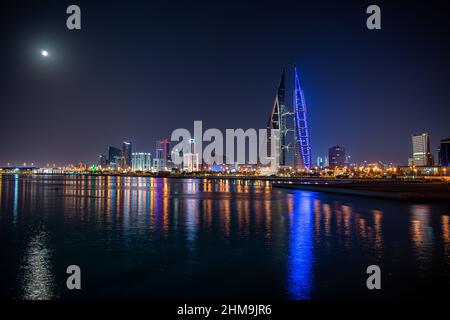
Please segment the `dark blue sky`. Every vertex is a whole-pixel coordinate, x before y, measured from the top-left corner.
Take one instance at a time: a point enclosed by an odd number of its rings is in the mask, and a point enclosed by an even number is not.
[[[206,128],[261,128],[266,125],[282,69],[288,67],[288,106],[292,109],[292,65],[298,63],[308,107],[314,160],[317,155],[325,155],[328,147],[339,144],[345,147],[355,160],[406,162],[411,150],[410,133],[429,131],[434,152],[440,139],[450,136],[450,61],[448,10],[443,1],[210,1],[206,3],[186,1],[18,1],[1,9],[2,50],[0,54],[1,88],[0,165],[8,162],[63,163],[95,162],[99,153],[106,153],[108,145],[121,145],[122,140],[132,140],[136,151],[154,151],[154,140],[170,135],[173,129],[181,127],[192,129],[194,120],[203,120]],[[365,25],[367,6],[373,3],[380,5],[382,12],[382,31],[368,31]],[[66,6],[77,3],[82,9],[82,31],[66,30]],[[48,49],[51,57],[42,60],[40,49]]]

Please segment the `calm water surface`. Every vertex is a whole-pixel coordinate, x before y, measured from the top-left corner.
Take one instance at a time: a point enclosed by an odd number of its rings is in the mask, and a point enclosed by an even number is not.
[[[0,175],[0,297],[4,299],[109,298],[263,298],[300,299],[441,297],[450,293],[450,203],[415,203],[302,191],[272,189],[270,183],[262,181],[176,179],[79,176],[28,176]],[[372,264],[380,265],[382,273],[382,290],[375,292],[366,290],[366,267]],[[82,272],[82,291],[66,290],[66,266],[80,265]]]

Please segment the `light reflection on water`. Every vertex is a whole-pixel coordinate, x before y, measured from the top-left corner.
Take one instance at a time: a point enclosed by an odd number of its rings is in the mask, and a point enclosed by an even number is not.
[[[40,231],[39,229],[34,236],[30,239],[28,247],[24,255],[24,260],[21,273],[19,277],[21,296],[20,298],[26,300],[50,300],[55,298],[55,281],[52,269],[52,252],[47,248],[48,236],[47,232],[42,227]]]
[[[450,216],[448,215],[443,215],[441,216],[442,236],[444,252],[444,256],[448,265],[450,266]]]
[[[14,177],[15,184],[14,185],[14,200],[13,217],[13,221],[14,225],[17,221],[18,213],[18,208],[19,190],[19,175],[15,174]]]
[[[427,269],[432,258],[434,249],[434,240],[433,229],[430,225],[430,214],[428,206],[424,205],[413,205],[411,208],[412,215],[411,218],[411,235],[412,247],[416,256],[418,263],[419,268],[423,270]],[[445,230],[442,232],[445,233]]]
[[[360,197],[342,196],[303,191],[289,191],[272,189],[268,181],[185,179],[77,176],[60,177],[28,176],[0,176],[0,234],[12,244],[23,243],[23,249],[18,262],[6,243],[0,243],[1,260],[6,262],[12,273],[0,276],[1,280],[17,278],[17,295],[24,299],[48,299],[69,294],[54,283],[65,283],[65,279],[54,272],[77,260],[99,269],[93,282],[104,283],[102,268],[107,265],[106,279],[128,275],[127,285],[133,284],[133,292],[125,287],[112,287],[104,292],[85,293],[90,297],[139,294],[143,297],[189,297],[188,288],[201,286],[206,297],[259,296],[273,298],[308,299],[344,294],[351,297],[367,294],[359,284],[361,271],[369,264],[378,264],[385,268],[399,269],[413,279],[417,276],[433,282],[431,270],[443,270],[439,277],[450,283],[450,249],[449,204],[413,204]],[[223,279],[222,289],[212,279]],[[8,291],[0,291],[1,296],[8,296]],[[335,269],[346,275],[336,276]]]
[[[287,281],[290,298],[296,300],[302,300],[309,299],[312,289],[312,281],[313,273],[312,269],[313,259],[313,221],[312,200],[307,194],[300,197],[296,197],[294,201],[294,211],[289,213],[290,223],[290,247],[288,259],[288,274]]]

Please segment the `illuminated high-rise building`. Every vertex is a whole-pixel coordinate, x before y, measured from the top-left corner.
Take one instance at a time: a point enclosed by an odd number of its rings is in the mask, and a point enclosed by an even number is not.
[[[169,157],[168,159],[169,140],[165,137],[164,139],[156,141],[155,151],[154,166],[156,171],[163,171],[167,170]]]
[[[414,134],[410,137],[412,138],[413,154],[409,161],[409,165],[422,166],[433,166],[433,158],[430,149],[430,138],[428,133],[423,133],[421,134]]]
[[[345,148],[344,148],[340,146],[334,146],[330,148],[328,152],[329,156],[329,167],[332,168],[338,167],[342,167],[346,165],[346,153]]]
[[[450,167],[450,138],[445,139],[441,140],[440,139],[439,156],[439,165],[442,166],[446,167]]]
[[[108,151],[108,161],[110,164],[115,162],[116,157],[121,157],[122,153],[123,152],[119,149],[115,147],[111,146],[109,146]]]
[[[124,167],[130,167],[132,163],[131,164],[132,156],[132,146],[131,142],[128,142],[124,141],[122,147],[122,155],[124,159]]]
[[[267,125],[268,133],[267,149],[267,153],[270,157],[277,158],[280,165],[286,165],[286,151],[287,147],[286,142],[286,135],[288,130],[286,123],[286,117],[288,114],[286,110],[285,99],[285,70],[283,69],[280,81],[275,98],[271,114]],[[277,144],[277,154],[275,155],[271,154],[272,142],[271,130],[275,130],[279,130],[279,140]]]
[[[139,153],[132,153],[132,171],[150,171],[151,169],[151,154],[149,153],[141,152]]]
[[[319,168],[323,168],[327,166],[326,161],[327,157],[318,156],[316,162],[316,166]]]
[[[294,68],[294,119],[295,141],[295,169],[305,169],[309,170],[312,166],[310,135],[307,118],[307,109],[304,94],[297,70],[296,65]]]
[[[198,171],[199,169],[199,157],[198,153],[195,152],[195,141],[194,139],[190,139],[189,152],[183,154],[183,170],[189,172]]]
[[[98,161],[98,165],[103,168],[107,166],[107,159],[105,155],[101,154],[100,156],[99,154]]]

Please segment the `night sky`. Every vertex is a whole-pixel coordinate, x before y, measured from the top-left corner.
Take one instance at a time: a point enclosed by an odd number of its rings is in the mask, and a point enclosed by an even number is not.
[[[317,155],[325,155],[329,146],[338,144],[344,146],[355,161],[378,161],[406,163],[411,151],[410,133],[429,132],[435,154],[440,139],[450,136],[450,18],[444,1],[245,1],[100,1],[16,1],[1,8],[0,95],[0,164],[31,162],[38,164],[94,163],[100,153],[106,154],[108,145],[120,146],[123,140],[133,141],[135,151],[154,151],[154,140],[169,136],[175,128],[193,129],[193,120],[203,120],[205,128],[264,128],[267,123],[283,66],[287,68],[287,106],[292,109],[292,66],[297,62],[304,89],[308,109],[314,163]],[[82,31],[69,31],[66,27],[66,7],[71,4],[80,5],[82,13]],[[366,28],[366,9],[369,4],[379,4],[382,11],[382,30],[370,31]],[[50,55],[46,59],[39,54],[44,48]]]

